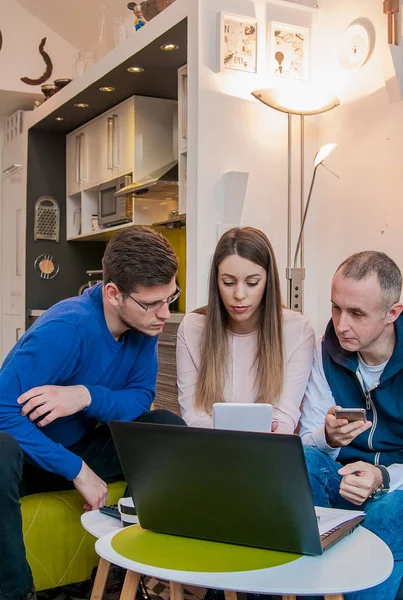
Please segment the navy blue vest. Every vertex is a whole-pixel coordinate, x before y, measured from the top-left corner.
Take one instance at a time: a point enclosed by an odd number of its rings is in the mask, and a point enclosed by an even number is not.
[[[394,463],[403,463],[403,314],[395,322],[396,340],[395,349],[382,374],[377,388],[370,393],[371,399],[371,407],[367,412],[367,417],[372,423],[372,428],[358,436],[348,446],[341,448],[337,461],[346,464],[360,460],[370,463],[388,466]],[[332,321],[329,321],[322,343],[322,357],[324,372],[336,403],[344,408],[368,408],[364,392],[356,375],[358,364],[357,353],[344,350],[340,345],[335,332]]]

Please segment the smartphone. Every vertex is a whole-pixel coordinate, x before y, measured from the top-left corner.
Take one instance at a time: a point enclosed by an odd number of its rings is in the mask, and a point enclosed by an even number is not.
[[[335,410],[335,415],[337,419],[345,419],[349,421],[361,421],[366,422],[366,410],[363,408],[344,408]]]
[[[270,433],[272,426],[272,414],[273,408],[271,404],[257,403],[217,403],[213,404],[213,428],[220,429],[243,431],[266,433]]]

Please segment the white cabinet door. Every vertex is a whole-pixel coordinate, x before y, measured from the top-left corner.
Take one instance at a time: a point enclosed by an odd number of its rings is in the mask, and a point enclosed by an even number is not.
[[[67,196],[80,192],[88,176],[88,158],[86,134],[85,129],[80,129],[78,131],[68,135],[66,139],[66,170],[67,192]]]
[[[112,151],[113,129],[113,119],[104,115],[88,124],[86,129],[87,145],[88,174],[84,187],[87,189],[109,180],[113,178],[113,158]]]
[[[1,351],[0,364],[1,364],[9,352],[24,332],[24,320],[23,316],[1,315]]]
[[[134,109],[134,100],[131,98],[118,106],[117,106],[110,116],[112,119],[112,160],[114,177],[119,177],[132,172],[134,165],[134,120],[135,116]]]
[[[134,122],[133,97],[86,125],[88,165],[88,177],[85,182],[85,188],[90,188],[133,171],[134,159]]]
[[[180,154],[187,151],[188,123],[188,107],[187,92],[188,88],[187,81],[187,65],[185,65],[178,70],[178,145]]]
[[[24,311],[25,275],[25,220],[26,216],[25,201],[25,171],[22,167],[19,171],[3,179],[2,188],[1,233],[1,272],[2,276],[1,289],[2,302],[1,309],[3,314],[14,315],[23,315]]]

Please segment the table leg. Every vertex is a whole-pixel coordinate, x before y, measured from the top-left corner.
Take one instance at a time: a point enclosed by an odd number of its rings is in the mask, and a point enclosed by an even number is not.
[[[296,596],[294,595],[282,595],[282,600],[296,600]]]
[[[176,582],[172,582],[171,580],[170,585],[170,600],[183,600],[184,596],[183,589],[183,584]]]
[[[136,596],[140,579],[140,574],[133,571],[127,570],[125,578],[120,597],[120,600],[134,600]]]
[[[344,599],[344,595],[342,594],[326,594],[328,595],[324,595],[324,600],[342,600]]]
[[[111,565],[111,563],[102,558],[101,558],[99,562],[93,587],[91,594],[90,600],[102,600],[108,577]]]
[[[225,600],[237,600],[237,592],[235,591],[230,591],[226,590],[225,592],[224,590]]]

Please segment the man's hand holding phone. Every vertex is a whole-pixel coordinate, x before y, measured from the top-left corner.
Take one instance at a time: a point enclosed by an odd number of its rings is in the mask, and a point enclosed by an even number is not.
[[[336,410],[340,410],[341,406],[335,406],[330,408],[326,416],[325,423],[325,429],[326,441],[330,447],[335,448],[346,446],[359,435],[365,431],[371,428],[372,424],[370,421],[355,420],[351,421],[346,418],[336,418]]]

